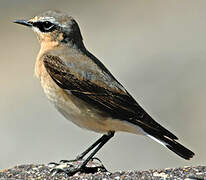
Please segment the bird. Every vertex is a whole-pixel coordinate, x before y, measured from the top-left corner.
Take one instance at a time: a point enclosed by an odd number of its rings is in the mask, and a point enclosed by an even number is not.
[[[74,160],[83,160],[82,164],[66,172],[71,176],[77,172],[83,172],[87,164],[102,147],[119,131],[140,135],[144,135],[149,137],[166,147],[184,159],[188,160],[194,156],[193,152],[179,143],[176,136],[153,119],[137,102],[124,87],[112,74],[101,61],[96,58],[93,54],[88,51],[83,42],[83,38],[78,23],[74,18],[68,14],[57,10],[49,10],[38,15],[26,20],[15,20],[14,23],[20,24],[31,28],[35,33],[41,45],[41,47],[35,65],[35,74],[40,80],[41,85],[47,97],[64,117],[80,127],[92,131],[103,134],[101,137]],[[84,161],[83,158],[90,152],[90,154]]]

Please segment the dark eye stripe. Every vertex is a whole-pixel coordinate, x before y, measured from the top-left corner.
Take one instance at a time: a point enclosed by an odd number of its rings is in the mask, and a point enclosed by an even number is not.
[[[34,21],[33,26],[38,28],[41,32],[51,32],[55,30],[56,29],[56,25],[48,21],[42,22],[38,21],[40,22],[35,22]]]

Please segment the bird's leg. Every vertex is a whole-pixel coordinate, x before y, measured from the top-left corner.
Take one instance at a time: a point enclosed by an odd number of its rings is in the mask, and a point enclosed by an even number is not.
[[[83,159],[84,156],[86,155],[99,144],[109,135],[105,135],[105,134],[101,137],[90,146],[82,153],[77,156],[74,160],[61,160],[60,163],[67,163],[80,160]]]
[[[103,167],[105,166],[99,167],[86,167],[87,164],[93,157],[103,146],[106,143],[114,136],[114,132],[112,131],[105,135],[104,135],[93,144],[85,151],[80,155],[78,156],[81,159],[93,149],[95,150],[87,157],[87,159],[82,162],[81,165],[79,165],[75,167],[70,167],[66,169],[56,169],[58,173],[59,172],[64,172],[70,176],[71,176],[78,172],[92,173],[97,172],[100,168],[105,171],[107,170]]]
[[[101,137],[94,143],[89,147],[82,153],[76,157],[76,160],[84,159],[82,158],[87,154],[99,144],[106,138],[107,138],[108,135],[104,135]]]
[[[101,141],[94,151],[88,156],[86,160],[84,160],[82,164],[79,166],[75,168],[67,170],[66,174],[67,173],[70,176],[74,175],[75,173],[79,171],[82,172],[95,172],[93,167],[89,168],[91,167],[86,167],[87,164],[93,157],[103,146],[106,143],[114,136],[114,132],[110,132],[106,135],[103,135],[101,139],[100,137]],[[99,168],[95,168],[97,172],[98,169]]]
[[[71,160],[61,160],[59,161],[61,162],[59,163],[53,162],[50,162],[49,165],[53,165],[57,166],[61,164],[60,163],[62,163],[68,163],[77,161],[82,160],[85,155],[87,154],[100,143],[102,142],[102,141],[105,137],[106,136],[108,135],[104,135],[101,137],[90,146],[82,153],[78,155],[75,159]]]
[[[110,139],[114,136],[114,132],[110,132],[106,135],[104,135],[103,134],[102,139],[98,146],[97,147],[88,157],[82,164],[81,166],[83,169],[84,165],[85,167],[86,165],[93,157],[103,146],[105,144],[110,140],[108,139]]]

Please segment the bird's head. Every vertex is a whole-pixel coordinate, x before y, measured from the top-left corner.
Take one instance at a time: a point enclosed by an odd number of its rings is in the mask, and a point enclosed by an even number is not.
[[[76,21],[70,16],[65,13],[64,13],[57,11],[53,11],[49,10],[28,20],[19,20],[13,21],[16,23],[30,27],[31,27],[36,34],[41,44],[49,44],[58,45],[62,43],[68,45],[72,46],[76,46],[80,48],[82,48],[83,44],[83,42],[80,30],[78,25]]]

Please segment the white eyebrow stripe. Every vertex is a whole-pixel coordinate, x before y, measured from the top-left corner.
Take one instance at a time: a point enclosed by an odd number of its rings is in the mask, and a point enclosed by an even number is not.
[[[54,24],[64,28],[68,26],[65,24],[59,24],[54,17],[42,17],[37,21],[42,22],[48,21]]]
[[[50,21],[52,23],[56,23],[56,21],[54,17],[42,17],[38,20],[43,22],[46,21]]]

